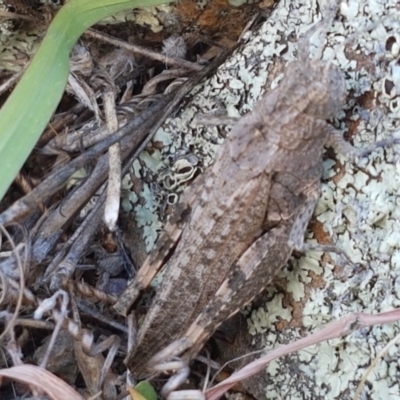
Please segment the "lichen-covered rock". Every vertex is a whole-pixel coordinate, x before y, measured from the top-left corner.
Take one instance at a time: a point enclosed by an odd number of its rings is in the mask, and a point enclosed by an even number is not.
[[[399,281],[400,263],[399,224],[400,210],[399,206],[400,172],[396,154],[400,149],[396,147],[376,151],[356,165],[327,151],[321,195],[309,234],[312,241],[336,243],[360,267],[355,269],[332,255],[313,253],[291,259],[288,267],[278,276],[276,288],[269,288],[261,305],[248,313],[248,336],[253,338],[254,348],[246,347],[248,351],[263,347],[267,350],[295,340],[350,312],[362,311],[372,313],[386,311],[400,305]],[[174,118],[168,120],[161,130],[164,145],[157,156],[162,167],[172,168],[175,153],[195,153],[201,167],[209,166],[224,135],[219,127],[205,128],[192,121],[197,114],[225,109],[230,116],[237,116],[251,110],[263,92],[276,86],[287,63],[295,58],[299,36],[308,30],[321,17],[318,11],[329,5],[325,2],[318,7],[316,1],[285,0],[280,2],[270,18],[255,34],[246,34],[245,43],[208,82],[197,88],[190,103]],[[335,20],[330,24],[328,38],[322,58],[338,65],[345,72],[349,94],[347,105],[333,122],[358,148],[395,134],[399,124],[399,98],[400,93],[398,60],[400,47],[398,6],[395,0],[378,2],[353,0],[341,4]],[[270,364],[263,377],[247,385],[257,398],[284,399],[350,399],[365,371],[382,348],[399,333],[398,325],[380,325],[300,352]],[[398,348],[394,345],[369,376],[362,395],[375,399],[400,399],[398,380]],[[312,41],[315,46],[311,53],[315,58],[321,37],[316,33]]]

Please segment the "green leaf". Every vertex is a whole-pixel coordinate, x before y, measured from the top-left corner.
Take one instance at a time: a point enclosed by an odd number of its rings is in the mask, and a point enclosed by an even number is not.
[[[136,385],[135,389],[147,400],[157,400],[157,395],[155,390],[151,384],[147,381],[141,381]]]

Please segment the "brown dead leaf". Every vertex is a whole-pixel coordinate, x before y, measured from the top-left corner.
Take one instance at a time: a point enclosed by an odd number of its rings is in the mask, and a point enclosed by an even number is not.
[[[72,400],[85,400],[79,394],[66,383],[51,373],[37,366],[24,364],[26,365],[16,366],[6,369],[0,369],[0,377],[6,377],[29,385],[33,385],[45,392],[49,397],[55,400],[62,399],[62,398]]]

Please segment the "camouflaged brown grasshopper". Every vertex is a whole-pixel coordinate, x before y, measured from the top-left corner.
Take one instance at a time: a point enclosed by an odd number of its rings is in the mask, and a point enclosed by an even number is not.
[[[237,122],[219,151],[215,162],[184,194],[154,249],[140,270],[135,280],[121,297],[114,308],[125,316],[143,288],[147,287],[175,245],[176,249],[168,262],[163,281],[139,330],[137,345],[125,360],[134,377],[143,378],[153,368],[160,370],[177,367],[168,363],[178,356],[187,363],[193,359],[218,326],[252,300],[273,278],[286,263],[293,250],[304,251],[312,248],[304,243],[304,234],[318,199],[322,170],[322,155],[324,146],[330,146],[350,158],[361,157],[378,147],[390,144],[386,142],[378,143],[366,149],[358,150],[345,141],[340,133],[327,123],[343,107],[346,97],[345,79],[339,68],[328,62],[308,60],[309,39],[316,30],[327,24],[328,18],[311,28],[299,45],[298,60],[289,64],[278,87],[264,95],[252,112],[245,115]],[[333,246],[318,246],[318,250],[339,251]]]

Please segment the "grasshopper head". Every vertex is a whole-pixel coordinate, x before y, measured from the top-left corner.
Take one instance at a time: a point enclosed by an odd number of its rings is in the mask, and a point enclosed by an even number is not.
[[[345,102],[347,93],[344,76],[341,70],[336,66],[329,62],[317,61],[312,61],[305,64],[297,61],[290,64],[285,75],[286,81],[284,84],[287,95],[286,101],[299,110],[300,112],[315,118],[326,120],[333,118],[343,106]]]

